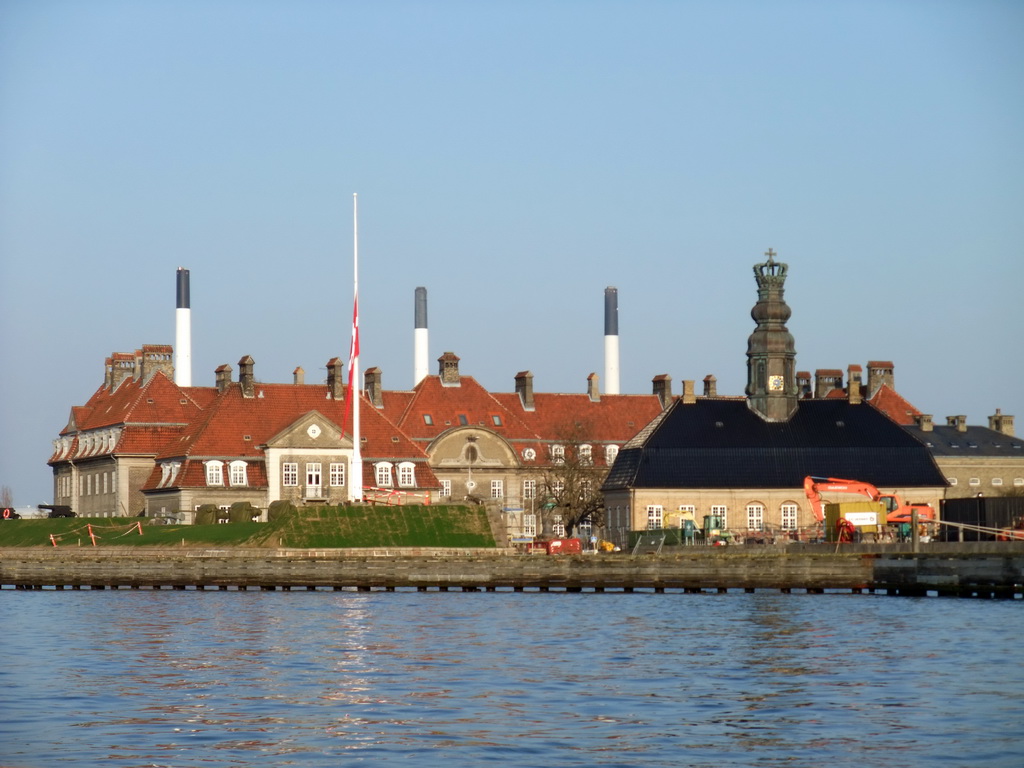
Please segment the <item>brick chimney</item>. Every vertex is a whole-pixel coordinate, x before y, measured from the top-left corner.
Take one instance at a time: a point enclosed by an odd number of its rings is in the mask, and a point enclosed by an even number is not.
[[[443,353],[438,359],[439,367],[439,376],[442,386],[461,386],[460,381],[459,364],[460,358],[451,351]]]
[[[527,411],[534,411],[533,376],[531,371],[521,371],[515,375],[515,391],[519,396],[523,409]]]
[[[796,373],[798,392],[798,397],[803,398],[810,398],[812,394],[811,375],[809,371],[800,371]]]
[[[682,395],[682,402],[685,404],[693,404],[697,402],[694,386],[694,380],[683,380],[682,383],[683,388]]]
[[[703,395],[706,397],[717,397],[717,380],[715,376],[709,374],[703,379],[704,386]]]
[[[343,363],[337,356],[329,360],[327,364],[328,375],[327,379],[328,397],[337,401],[342,401],[344,398],[344,388]]]
[[[947,416],[947,426],[955,427],[958,432],[965,432],[967,428],[967,419],[966,415]]]
[[[917,426],[924,432],[932,432],[934,427],[932,414],[915,414],[914,419]]]
[[[243,398],[252,398],[255,396],[253,367],[254,369],[254,359],[247,355],[239,360],[239,380],[241,387]]]
[[[379,409],[383,408],[382,379],[382,370],[378,367],[371,367],[364,372],[364,388],[371,403],[374,407]]]
[[[170,380],[174,381],[173,347],[169,345],[144,345],[136,354],[139,367],[138,376],[145,383],[152,379],[156,372],[162,371]]]
[[[652,380],[652,393],[657,396],[664,411],[672,402],[672,378],[667,374],[662,374],[655,376]]]
[[[114,390],[126,379],[132,378],[134,374],[135,358],[133,354],[127,353],[113,353],[111,357],[106,359],[106,365],[107,369],[105,378],[105,382],[110,390]]]
[[[227,364],[223,364],[215,370],[216,386],[218,393],[223,393],[228,389],[232,381],[232,376],[233,370],[231,366]]]
[[[815,389],[814,398],[819,399],[824,398],[833,390],[842,388],[842,371],[838,369],[817,369],[815,372]]]
[[[295,368],[293,372],[293,385],[300,386],[304,385],[304,370],[301,366]]]
[[[587,394],[591,402],[600,402],[599,379],[597,373],[590,373],[587,379]]]
[[[850,377],[848,380],[847,389],[847,394],[848,400],[851,405],[859,405],[862,401],[862,395],[861,384],[859,378],[854,378]]]
[[[868,361],[868,376],[867,380],[868,398],[873,397],[883,385],[887,385],[891,388],[895,389],[894,384],[894,366],[892,362],[888,361]]]
[[[1005,415],[1001,413],[1001,409],[997,408],[995,414],[989,417],[989,428],[1011,437],[1014,436],[1014,417],[1011,415]]]

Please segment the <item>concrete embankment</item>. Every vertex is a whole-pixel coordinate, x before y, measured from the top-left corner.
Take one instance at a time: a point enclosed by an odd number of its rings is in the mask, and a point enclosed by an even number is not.
[[[986,545],[929,544],[926,551],[912,553],[907,546],[864,545],[836,552],[833,546],[693,548],[667,554],[634,556],[623,554],[568,556],[522,555],[503,550],[347,550],[82,548],[0,550],[0,587],[28,589],[54,588],[253,589],[353,589],[594,591],[617,590],[689,591],[768,590],[821,592],[834,590],[912,595],[928,594],[1018,598],[1024,595],[1024,541]]]

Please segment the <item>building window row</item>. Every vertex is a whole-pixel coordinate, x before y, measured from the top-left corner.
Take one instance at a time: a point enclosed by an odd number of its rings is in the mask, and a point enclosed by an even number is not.
[[[214,460],[205,462],[206,486],[225,486],[225,462]],[[245,461],[236,460],[228,463],[227,477],[231,486],[247,486],[247,465]]]
[[[396,466],[390,462],[379,462],[375,465],[375,478],[377,487],[393,487],[395,483],[395,472]],[[416,487],[415,464],[411,462],[402,462],[397,465],[397,482],[399,488],[411,488]]]

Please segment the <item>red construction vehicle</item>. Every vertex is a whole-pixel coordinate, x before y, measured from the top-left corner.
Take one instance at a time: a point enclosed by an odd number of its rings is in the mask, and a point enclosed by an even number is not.
[[[806,476],[804,482],[805,492],[812,506],[813,513],[820,523],[824,520],[821,492],[839,492],[864,495],[876,502],[882,502],[886,509],[886,522],[890,524],[911,523],[913,511],[917,512],[918,521],[934,521],[936,517],[933,508],[926,504],[905,504],[898,495],[881,493],[874,485],[862,481]]]

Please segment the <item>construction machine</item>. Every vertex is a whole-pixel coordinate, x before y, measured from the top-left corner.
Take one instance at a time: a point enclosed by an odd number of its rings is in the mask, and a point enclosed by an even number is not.
[[[817,520],[822,523],[825,519],[821,492],[839,492],[857,494],[868,497],[874,502],[879,502],[884,506],[885,522],[889,524],[911,523],[915,510],[919,521],[933,521],[937,518],[931,506],[926,504],[908,504],[903,502],[898,495],[881,493],[877,487],[867,482],[834,478],[807,476],[804,481],[804,487],[807,497],[811,503],[813,512]]]

